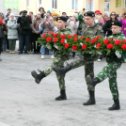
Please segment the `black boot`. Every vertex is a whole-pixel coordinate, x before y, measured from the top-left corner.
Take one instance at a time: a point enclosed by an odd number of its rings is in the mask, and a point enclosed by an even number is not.
[[[93,80],[89,74],[86,78],[86,82],[89,84],[91,84],[91,86],[95,87],[97,83],[98,84],[100,82],[101,82],[96,76]]]
[[[36,71],[32,71],[31,74],[35,80],[35,81],[38,85],[40,82],[45,76],[44,72],[39,70],[40,73],[38,75]]]
[[[59,96],[54,99],[58,101],[62,100],[66,100],[67,99],[65,90],[61,90],[60,92],[60,96]]]
[[[110,108],[109,106],[108,110],[119,110],[120,108],[120,104],[118,99],[116,99],[115,101],[114,99],[114,103]]]
[[[66,66],[61,68],[62,67],[58,68],[60,67],[53,67],[53,70],[61,75],[65,75],[67,71],[68,72],[71,68],[71,66],[69,65]]]
[[[82,104],[85,105],[93,105],[97,102],[95,102],[95,98],[94,91],[89,91],[89,100],[86,102]]]

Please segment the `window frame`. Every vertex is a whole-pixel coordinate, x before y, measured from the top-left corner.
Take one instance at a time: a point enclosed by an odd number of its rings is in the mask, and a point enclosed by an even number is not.
[[[57,9],[57,0],[52,0],[52,7],[53,9]]]

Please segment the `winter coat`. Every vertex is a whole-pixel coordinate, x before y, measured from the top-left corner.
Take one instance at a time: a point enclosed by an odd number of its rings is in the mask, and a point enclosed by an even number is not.
[[[12,20],[8,20],[7,24],[7,28],[8,30],[7,35],[8,39],[18,39],[18,34],[17,27],[17,23],[16,19]]]

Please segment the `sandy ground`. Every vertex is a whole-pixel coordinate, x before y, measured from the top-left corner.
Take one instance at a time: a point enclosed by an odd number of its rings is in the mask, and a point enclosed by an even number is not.
[[[64,101],[55,101],[54,98],[59,95],[58,83],[54,71],[49,76],[42,80],[41,84],[39,85],[36,84],[30,74],[31,71],[38,68],[45,69],[51,64],[52,60],[48,58],[42,60],[39,55],[31,55],[3,54],[2,56],[3,60],[0,64],[0,121],[11,126],[126,126],[126,82],[126,64],[123,64],[121,68],[118,71],[118,80],[119,84],[118,85],[120,93],[121,110],[117,111],[111,111],[113,112],[107,110],[113,103],[111,94],[109,89],[108,80],[106,80],[100,84],[96,88],[96,98],[97,104],[95,105],[86,107],[82,105],[88,98],[88,94],[84,78],[84,73],[83,66],[79,68],[68,73],[66,77],[66,87],[68,100]],[[99,72],[105,64],[103,60],[102,62],[95,62],[95,73]],[[5,126],[1,124],[0,124],[0,126]]]

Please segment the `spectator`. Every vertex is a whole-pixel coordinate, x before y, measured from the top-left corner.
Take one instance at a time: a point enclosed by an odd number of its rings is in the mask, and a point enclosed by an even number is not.
[[[71,30],[72,34],[77,34],[77,30],[79,25],[79,20],[78,22],[75,16],[72,16],[68,19],[67,24],[67,28],[69,28]]]
[[[35,16],[37,17],[33,20],[32,27],[32,49],[34,53],[38,53],[40,50],[40,45],[36,45],[38,44],[36,42],[38,38],[39,38],[41,33],[42,33],[43,29],[41,28],[40,30],[40,26],[43,20],[41,17],[41,14],[39,13]]]
[[[116,12],[111,12],[110,16],[110,20],[109,20],[104,24],[103,28],[105,36],[107,36],[108,38],[108,36],[112,35],[111,27],[114,21],[118,21],[118,18]]]
[[[14,14],[11,13],[9,17],[9,20],[7,22],[7,28],[8,32],[7,33],[7,37],[9,41],[9,47],[10,53],[15,53],[15,47],[16,41],[18,38],[17,24],[17,21],[15,17],[14,18]]]
[[[41,16],[41,18],[44,18],[46,12],[44,8],[42,7],[40,7],[38,11],[40,12]]]
[[[122,31],[125,36],[126,36],[126,12],[124,13],[123,13],[121,21],[122,23]]]
[[[43,33],[45,33],[54,32],[54,28],[55,28],[53,20],[53,17],[51,16],[51,12],[48,11],[41,25],[42,30],[43,28]],[[42,44],[42,46],[40,51],[42,60],[45,56],[44,55],[46,54],[46,50],[47,50],[49,49],[45,48]],[[53,52],[49,50],[49,56],[50,54],[52,59],[53,58],[54,58]]]
[[[104,25],[104,20],[102,14],[103,13],[99,10],[96,10],[95,13],[95,23],[100,23],[98,24]]]
[[[23,11],[22,12],[22,16],[18,18],[18,21],[17,22],[19,26],[20,42],[19,41],[20,45],[19,50],[19,54],[22,54],[23,52],[27,54],[29,50],[30,44],[30,37],[32,29],[31,28],[32,21],[31,20],[29,17],[28,15],[27,17],[27,11],[25,10]]]
[[[3,41],[4,36],[5,24],[3,17],[3,15],[4,14],[0,13],[0,61],[2,61],[1,56],[2,49]]]

